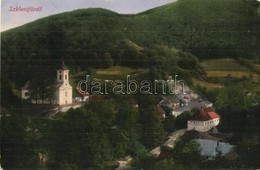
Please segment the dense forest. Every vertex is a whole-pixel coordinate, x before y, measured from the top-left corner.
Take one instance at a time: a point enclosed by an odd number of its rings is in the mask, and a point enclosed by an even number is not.
[[[259,94],[251,90],[258,85],[253,76],[235,78],[230,76],[209,78],[200,61],[206,59],[229,57],[249,67],[254,73],[259,75],[260,35],[260,11],[259,2],[255,0],[179,0],[173,3],[134,15],[122,15],[103,9],[85,9],[54,15],[1,33],[1,166],[6,169],[114,169],[117,165],[116,160],[130,155],[133,159],[129,169],[159,170],[182,169],[219,169],[260,168],[260,153]],[[162,118],[156,107],[161,99],[160,95],[137,95],[130,96],[112,95],[107,98],[98,98],[90,101],[80,108],[70,110],[65,113],[60,112],[50,119],[47,115],[38,114],[41,108],[20,99],[18,90],[22,87],[27,80],[31,80],[36,96],[46,96],[55,80],[55,72],[62,59],[67,63],[71,76],[81,72],[95,75],[96,69],[124,66],[134,69],[144,68],[149,71],[142,74],[137,74],[134,78],[142,80],[166,79],[171,75],[179,75],[195,91],[203,98],[207,98],[214,103],[214,107],[221,117],[221,122],[218,128],[221,132],[234,134],[230,143],[237,146],[234,151],[239,155],[237,159],[228,161],[219,155],[214,161],[201,156],[198,144],[192,141],[179,140],[169,154],[167,159],[158,159],[148,154],[150,150],[162,144],[166,139],[168,134],[179,129],[186,128],[186,123],[190,113],[184,115],[177,118],[171,117]],[[210,89],[193,85],[192,78],[210,82],[223,83],[223,87]],[[138,108],[132,106],[138,104]]]
[[[112,169],[117,166],[116,160],[130,155],[133,159],[130,169],[161,170],[171,169],[226,168],[256,168],[260,166],[259,161],[254,161],[260,159],[259,155],[260,144],[259,137],[259,106],[254,106],[247,102],[248,97],[243,95],[242,91],[231,86],[221,90],[206,91],[200,88],[200,94],[210,96],[221,116],[221,123],[218,129],[222,132],[233,132],[232,144],[236,145],[235,151],[239,156],[237,159],[229,161],[220,156],[213,160],[208,160],[200,155],[200,150],[197,143],[189,140],[179,140],[167,159],[158,159],[148,154],[149,150],[161,145],[166,138],[167,133],[186,127],[187,116],[183,115],[176,119],[172,117],[161,118],[156,106],[161,97],[150,95],[120,96],[119,95],[111,96],[110,99],[100,99],[92,100],[84,106],[75,110],[72,109],[65,113],[59,113],[52,119],[36,116],[20,109],[17,113],[13,112],[9,112],[10,116],[5,116],[1,118],[1,164],[4,169],[83,169]],[[133,101],[137,102],[140,107],[137,108],[132,105]],[[234,94],[238,97],[233,98]]]
[[[69,68],[77,70],[83,70],[89,67],[99,68],[106,67],[113,65],[124,65],[142,67],[153,64],[151,61],[158,55],[152,52],[155,45],[166,46],[169,48],[175,48],[185,52],[189,52],[201,59],[205,58],[222,57],[229,57],[240,58],[259,63],[259,35],[260,25],[259,2],[254,0],[213,0],[209,1],[205,0],[179,0],[179,1],[138,14],[134,15],[122,15],[103,9],[85,9],[59,14],[38,20],[20,27],[3,32],[1,37],[2,59],[1,66],[3,74],[20,86],[25,84],[18,79],[27,80],[32,79],[32,73],[36,73],[40,75],[49,75],[49,70],[55,70],[59,62],[62,58],[67,61]],[[159,51],[164,50],[159,48]]]

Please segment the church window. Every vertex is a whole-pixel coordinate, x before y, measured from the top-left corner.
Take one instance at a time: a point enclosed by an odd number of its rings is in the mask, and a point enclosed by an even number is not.
[[[60,73],[59,78],[59,80],[62,80],[62,75]]]
[[[67,80],[67,75],[65,75],[65,80]]]

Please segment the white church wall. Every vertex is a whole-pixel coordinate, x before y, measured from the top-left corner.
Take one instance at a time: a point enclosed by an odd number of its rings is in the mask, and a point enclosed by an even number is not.
[[[72,102],[72,88],[71,86],[63,89],[58,89],[59,93],[58,94],[58,104],[61,105],[71,104]]]

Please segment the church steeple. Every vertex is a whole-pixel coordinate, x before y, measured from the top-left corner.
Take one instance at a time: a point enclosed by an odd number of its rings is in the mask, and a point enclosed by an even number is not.
[[[63,62],[62,60],[61,65],[57,71],[57,81],[56,92],[56,96],[57,104],[62,105],[71,104],[72,102],[72,88],[70,84],[69,83],[69,70],[67,66],[66,67],[64,60]]]
[[[57,69],[57,82],[68,82],[69,78],[69,70],[64,61],[62,61],[61,66],[59,69],[58,71]]]
[[[65,63],[63,59],[61,66],[61,70],[69,70],[67,66],[66,67]]]

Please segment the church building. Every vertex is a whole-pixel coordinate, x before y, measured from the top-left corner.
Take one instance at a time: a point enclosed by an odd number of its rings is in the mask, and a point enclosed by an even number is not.
[[[54,99],[45,98],[47,99],[39,99],[39,97],[35,98],[32,99],[30,95],[32,90],[30,81],[27,82],[21,90],[21,98],[25,100],[29,100],[33,103],[38,104],[48,104],[67,105],[72,104],[73,100],[72,99],[72,87],[69,83],[69,70],[67,66],[65,64],[63,60],[60,67],[57,71],[57,76],[55,86],[55,94],[53,98]]]
[[[61,66],[59,70],[57,70],[57,79],[55,92],[56,104],[61,105],[73,104],[72,103],[72,87],[69,83],[69,70],[67,66],[65,64],[63,60]]]

